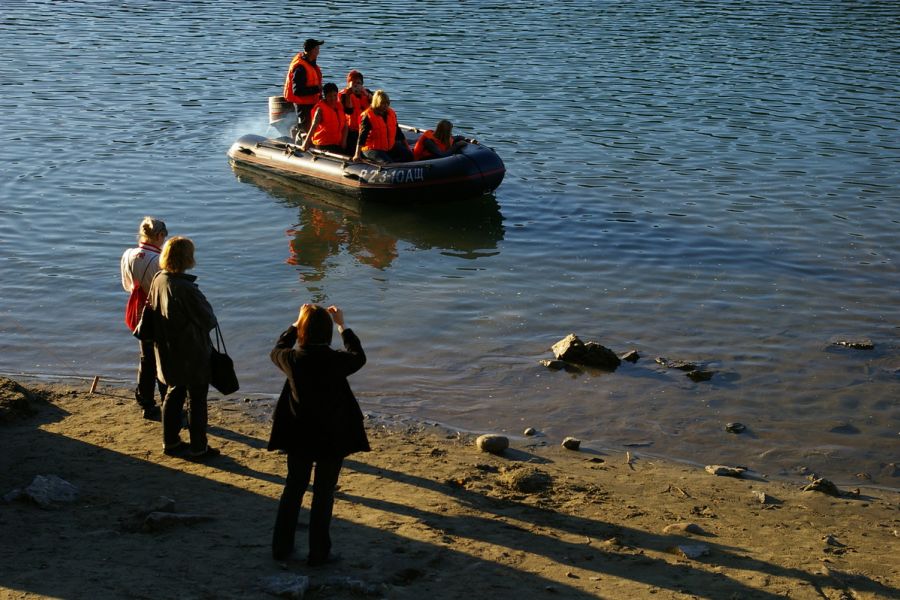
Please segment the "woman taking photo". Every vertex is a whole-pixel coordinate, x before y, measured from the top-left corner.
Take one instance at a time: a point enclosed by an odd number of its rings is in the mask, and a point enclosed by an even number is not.
[[[363,415],[346,378],[360,369],[367,362],[360,341],[350,329],[345,328],[342,310],[334,306],[326,308],[312,304],[303,304],[297,319],[280,337],[269,356],[287,377],[276,405],[268,450],[283,450],[287,452],[288,472],[285,486],[280,501],[273,534],[272,553],[276,560],[286,559],[293,551],[295,534],[301,502],[315,466],[315,479],[309,526],[309,553],[307,561],[310,566],[319,566],[332,561],[330,530],[335,488],[344,457],[354,452],[370,450],[363,423]],[[345,350],[335,350],[330,347],[333,333],[333,323],[337,324]]]
[[[210,363],[211,345],[209,333],[217,324],[213,309],[195,282],[196,276],[184,273],[195,266],[193,241],[185,237],[173,237],[163,247],[160,260],[161,271],[153,281],[148,302],[157,315],[154,333],[154,346],[156,355],[158,379],[170,387],[162,408],[164,452],[170,456],[187,452],[190,458],[201,460],[220,454],[218,450],[210,447],[207,442],[207,397],[210,378]],[[185,444],[180,437],[184,402],[190,396],[188,418],[190,445]]]
[[[126,292],[135,293],[138,286],[142,297],[146,298],[149,294],[153,278],[160,269],[159,265],[161,248],[168,234],[164,221],[147,216],[141,222],[138,233],[138,247],[125,250],[120,261],[121,283]],[[166,393],[166,386],[157,380],[156,364],[152,341],[140,340],[140,359],[137,376],[137,385],[135,389],[135,398],[142,409],[144,419],[159,420],[161,411],[154,401],[154,388],[159,387],[160,403],[162,403]]]

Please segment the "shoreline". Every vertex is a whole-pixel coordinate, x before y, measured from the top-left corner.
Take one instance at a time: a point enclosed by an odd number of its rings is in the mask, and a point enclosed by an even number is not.
[[[448,435],[455,435],[474,444],[474,439],[483,434],[500,434],[520,446],[533,447],[552,447],[562,441],[562,437],[552,440],[542,432],[530,437],[524,435],[484,429],[472,429],[434,420],[399,414],[381,413],[373,409],[363,407],[368,426],[370,421],[386,425],[390,428],[422,427],[424,432],[427,428],[437,428]],[[825,477],[843,489],[866,489],[900,493],[900,488],[836,472],[821,472],[817,469],[788,472],[782,470],[773,474],[768,471],[758,471],[750,467],[746,467],[748,475],[762,480],[802,486],[815,477]],[[0,372],[0,379],[7,378],[19,381],[33,381],[39,385],[55,387],[83,383],[86,393],[95,377],[99,380],[98,393],[102,395],[102,388],[118,391],[112,396],[124,400],[131,400],[131,380],[81,375],[41,375]],[[231,402],[236,407],[243,407],[245,415],[263,424],[268,424],[278,395],[274,393],[236,393],[225,397],[210,386],[209,402]],[[627,454],[637,457],[703,470],[708,463],[654,452],[639,445],[631,448],[592,444],[588,441],[582,443],[582,452],[590,452],[623,457]],[[256,402],[267,404],[248,410]],[[900,472],[900,464],[894,469]],[[359,399],[365,400],[364,393]],[[726,461],[720,464],[733,464]]]
[[[272,577],[307,581],[306,598],[442,598],[488,592],[501,597],[536,598],[889,598],[900,594],[900,566],[884,560],[900,542],[900,493],[878,490],[836,497],[779,481],[716,477],[697,468],[636,453],[630,459],[590,449],[575,453],[553,445],[523,444],[514,438],[503,456],[478,452],[471,437],[423,423],[392,427],[372,419],[366,420],[373,451],[348,456],[339,484],[331,535],[343,561],[317,570],[305,565],[306,529],[298,530],[296,559],[278,563],[269,556],[271,528],[286,469],[284,455],[264,451],[269,427],[237,403],[210,401],[210,439],[223,454],[205,465],[162,455],[160,423],[142,420],[128,388],[103,387],[94,395],[70,385],[27,385],[35,413],[0,422],[0,496],[29,485],[36,475],[56,475],[78,488],[77,498],[43,510],[26,498],[0,502],[0,597],[189,598],[267,597],[265,581]],[[172,500],[169,512],[146,512],[162,496]],[[5,383],[2,406],[7,408],[12,387]],[[305,522],[309,500],[306,496],[300,519]]]

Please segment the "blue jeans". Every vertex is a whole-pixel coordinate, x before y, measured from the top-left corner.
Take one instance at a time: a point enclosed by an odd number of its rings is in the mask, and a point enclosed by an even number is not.
[[[299,452],[288,452],[288,473],[285,485],[279,504],[272,540],[272,555],[277,560],[285,559],[294,549],[294,540],[299,513],[304,493],[309,483],[315,463],[315,476],[309,526],[309,560],[325,560],[331,549],[330,529],[334,500],[334,494],[343,460],[342,458],[328,458],[316,460]]]

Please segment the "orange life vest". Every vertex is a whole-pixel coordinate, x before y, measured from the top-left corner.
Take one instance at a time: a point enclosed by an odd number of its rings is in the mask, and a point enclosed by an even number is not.
[[[314,132],[311,139],[313,144],[318,146],[335,145],[341,145],[342,139],[343,128],[345,124],[345,117],[343,108],[339,102],[336,109],[327,104],[325,100],[321,100],[312,108],[312,114],[315,115],[316,111],[319,110],[319,121]]]
[[[306,86],[321,86],[322,82],[322,77],[320,68],[316,65],[312,65],[303,57],[302,53],[298,53],[293,59],[289,66],[284,85],[283,92],[284,98],[290,103],[310,105],[314,104],[321,98],[321,94],[317,93],[304,96],[298,96],[293,93],[293,78],[296,67],[301,66],[306,70]]]
[[[415,160],[424,160],[434,158],[433,154],[429,152],[425,145],[425,140],[430,140],[443,152],[448,151],[452,143],[452,137],[450,143],[445,144],[439,141],[434,135],[433,130],[426,130],[417,141],[414,148],[413,153]]]
[[[390,108],[387,109],[386,119],[376,114],[373,108],[369,107],[363,112],[363,116],[368,118],[371,128],[368,134],[365,144],[361,149],[362,151],[373,150],[390,151],[394,146],[397,127],[397,118],[395,112]]]
[[[359,131],[359,124],[362,112],[370,106],[370,99],[368,93],[364,92],[362,96],[356,96],[349,87],[339,93],[339,100],[343,107],[345,96],[349,95],[353,109],[350,113],[345,111],[347,124],[350,130],[355,131]]]

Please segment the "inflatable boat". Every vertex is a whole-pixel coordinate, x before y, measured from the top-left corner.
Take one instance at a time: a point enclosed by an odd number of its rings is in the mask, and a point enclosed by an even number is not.
[[[476,142],[469,143],[458,152],[445,157],[412,162],[380,164],[367,161],[354,161],[348,156],[313,149],[303,150],[288,137],[269,138],[257,135],[244,135],[235,142],[227,152],[232,164],[270,172],[358,199],[391,202],[430,202],[443,199],[473,197],[492,193],[501,183],[505,174],[505,165],[493,149]],[[401,125],[409,144],[412,148],[423,130]]]

